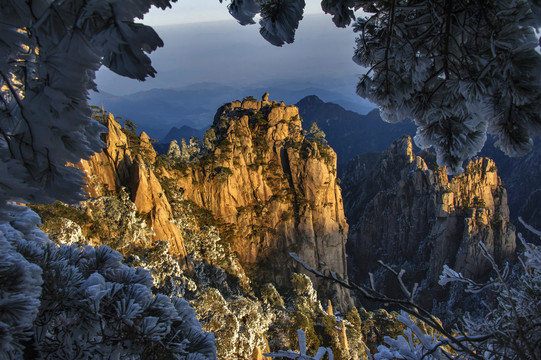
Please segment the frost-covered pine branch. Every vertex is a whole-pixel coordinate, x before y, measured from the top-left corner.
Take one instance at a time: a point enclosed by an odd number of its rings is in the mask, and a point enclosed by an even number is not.
[[[65,359],[88,358],[179,359],[216,359],[216,351],[213,334],[203,332],[194,310],[184,299],[152,294],[152,279],[146,270],[129,267],[123,264],[121,254],[105,246],[98,247],[54,244],[37,228],[40,218],[28,208],[12,205],[9,212],[10,221],[0,224],[0,244],[3,250],[0,257],[0,358],[58,358]]]
[[[417,289],[417,284],[412,285],[411,291],[403,281],[404,269],[399,272],[394,270],[389,266],[381,262],[380,265],[386,270],[393,274],[404,294],[406,298],[392,298],[377,290],[372,280],[370,286],[366,286],[361,284],[357,284],[338,278],[336,274],[332,272],[328,275],[321,273],[307,264],[294,253],[290,253],[290,256],[300,264],[307,270],[318,276],[331,280],[351,290],[357,291],[365,298],[369,300],[384,304],[392,304],[405,313],[417,319],[431,328],[443,338],[448,340],[450,346],[474,359],[482,359],[475,352],[471,350],[468,344],[454,337],[452,333],[442,326],[441,322],[428,311],[416,303],[413,297]]]
[[[95,73],[103,64],[120,75],[142,80],[155,74],[147,54],[164,44],[152,28],[135,22],[134,18],[142,18],[152,5],[162,8],[170,7],[171,0],[130,0],[58,1],[36,0],[30,2],[17,0],[1,0],[0,25],[0,173],[10,175],[0,177],[0,203],[10,200],[25,202],[51,202],[55,200],[72,201],[80,198],[82,182],[80,170],[66,166],[67,162],[75,163],[101,149],[102,145],[99,135],[106,130],[100,123],[91,119],[91,110],[88,104],[89,90],[96,90]]]
[[[531,150],[533,137],[541,133],[541,83],[539,79],[541,72],[541,54],[537,51],[539,36],[535,30],[541,26],[538,2],[525,0],[461,1],[421,0],[417,1],[393,0],[355,1],[368,14],[357,21],[355,28],[359,35],[353,60],[369,70],[360,78],[356,93],[379,105],[383,119],[389,122],[398,122],[410,117],[418,127],[415,141],[420,148],[435,147],[439,166],[447,166],[450,174],[462,172],[462,163],[482,149],[488,132],[497,136],[496,145],[509,156],[520,156]]]

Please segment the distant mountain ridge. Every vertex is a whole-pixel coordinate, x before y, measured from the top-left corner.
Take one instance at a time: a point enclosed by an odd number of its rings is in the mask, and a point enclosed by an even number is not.
[[[318,96],[312,95],[302,99],[295,105],[299,108],[299,112],[304,121],[304,128],[310,128],[311,123],[315,122],[326,134],[326,138],[330,146],[337,152],[339,172],[343,166],[355,156],[362,153],[384,151],[395,139],[406,134],[412,136],[416,133],[416,127],[410,120],[397,124],[384,123],[379,115],[379,110],[375,109],[364,115],[347,110],[337,104],[323,101]]]
[[[212,124],[215,110],[223,104],[232,99],[242,100],[248,93],[259,99],[263,93],[268,91],[276,98],[286,103],[293,104],[309,94],[316,94],[320,97],[339,103],[343,106],[359,112],[369,112],[374,107],[361,99],[350,96],[337,92],[315,87],[295,88],[294,84],[284,84],[263,88],[239,88],[212,83],[200,83],[176,89],[154,89],[123,96],[117,96],[103,92],[92,94],[91,102],[107,109],[114,114],[122,114],[122,117],[129,119],[153,138],[161,139],[165,137],[169,130],[174,127],[188,126],[197,129],[206,128]]]

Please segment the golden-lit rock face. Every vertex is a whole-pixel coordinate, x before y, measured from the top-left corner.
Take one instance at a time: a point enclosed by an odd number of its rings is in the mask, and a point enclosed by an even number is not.
[[[90,198],[96,198],[107,195],[115,195],[122,185],[127,188],[140,216],[144,218],[155,234],[151,235],[151,240],[165,240],[171,243],[173,251],[181,257],[187,257],[181,233],[177,226],[171,221],[172,217],[171,207],[157,178],[151,166],[156,157],[148,136],[143,132],[139,138],[140,142],[136,152],[130,146],[127,135],[123,132],[121,127],[114,119],[113,115],[109,114],[107,118],[107,126],[109,131],[107,135],[107,147],[87,160],[83,160],[77,165],[86,175],[85,181],[87,184],[84,188]]]
[[[155,233],[153,238],[170,241],[179,255],[186,256],[181,233],[174,223],[170,200],[171,194],[182,194],[183,199],[192,201],[200,207],[210,211],[220,224],[221,237],[226,239],[247,270],[252,272],[259,281],[272,281],[281,286],[289,286],[291,271],[301,271],[301,267],[288,256],[288,252],[296,252],[310,265],[321,270],[331,270],[343,277],[347,275],[345,248],[348,227],[344,214],[341,192],[336,179],[336,154],[330,147],[304,135],[297,108],[271,101],[248,101],[227,103],[217,111],[212,129],[216,137],[208,149],[202,149],[199,156],[181,164],[170,158],[157,157],[146,134],[141,134],[137,148],[130,147],[129,139],[111,116],[107,119],[109,130],[106,149],[87,160],[82,160],[79,166],[87,175],[86,192],[92,197],[110,194],[125,186],[138,211]],[[339,307],[350,303],[349,297],[344,290],[314,279],[315,287]]]
[[[83,187],[89,197],[93,198],[114,193],[119,185],[129,178],[129,169],[132,164],[132,156],[128,144],[128,140],[119,123],[115,121],[114,116],[110,113],[106,120],[106,124],[108,131],[106,138],[107,147],[103,149],[100,153],[95,154],[87,160],[81,160],[81,162],[76,166],[84,172],[87,185]]]
[[[509,221],[509,210],[507,202],[507,194],[498,175],[495,163],[490,159],[482,158],[470,162],[462,175],[454,177],[448,184],[449,190],[455,195],[451,203],[450,199],[447,204],[442,200],[442,206],[450,209],[449,217],[452,217],[454,208],[456,215],[456,209],[467,210],[468,214],[464,223],[463,241],[457,254],[456,269],[467,276],[478,277],[487,269],[491,267],[489,261],[483,257],[477,244],[482,241],[490,252],[498,262],[513,255],[516,248],[516,242],[514,228]]]
[[[344,214],[341,194],[336,177],[336,155],[331,148],[306,139],[302,131],[302,124],[296,107],[268,101],[246,101],[227,104],[217,111],[213,127],[217,135],[216,148],[191,167],[186,176],[175,175],[179,185],[184,191],[184,197],[211,211],[219,220],[232,225],[231,246],[243,263],[250,267],[254,267],[265,281],[271,280],[280,285],[288,285],[291,271],[300,270],[287,254],[292,251],[296,252],[309,264],[320,269],[334,271],[342,276],[346,276],[345,244],[348,227]],[[327,289],[327,296],[336,291],[341,293],[339,303],[345,301],[340,289]],[[317,279],[313,279],[320,291],[324,291]]]
[[[161,185],[151,168],[144,163],[141,156],[138,156],[130,170],[130,188],[133,200],[138,212],[148,219],[148,223],[154,231],[155,235],[153,237],[154,240],[166,240],[171,243],[175,253],[183,257],[187,255],[180,230],[171,220],[173,217],[171,207],[165,195]]]

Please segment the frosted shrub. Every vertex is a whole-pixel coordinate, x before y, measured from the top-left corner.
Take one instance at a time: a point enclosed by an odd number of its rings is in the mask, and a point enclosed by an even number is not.
[[[251,356],[257,348],[261,349],[265,347],[265,342],[262,335],[268,331],[271,322],[271,318],[268,313],[264,312],[259,302],[242,296],[235,296],[231,298],[225,299],[218,289],[208,287],[199,298],[194,301],[194,305],[201,320],[204,325],[204,329],[214,333],[219,344],[218,354],[220,359],[232,359],[247,358]]]
[[[289,350],[287,351],[279,351],[275,353],[263,354],[267,356],[274,358],[282,358],[304,360],[320,360],[326,355],[328,356],[328,360],[333,360],[334,358],[332,350],[330,348],[320,347],[316,353],[313,357],[308,355],[307,356],[306,340],[306,336],[303,330],[297,330],[298,339],[299,343],[299,353],[294,352]]]
[[[54,244],[38,229],[39,217],[28,209],[12,206],[11,221],[0,224],[0,244],[4,250],[1,256],[0,286],[2,297],[0,303],[0,357],[18,358],[23,356],[69,359],[107,358],[111,357],[120,358],[215,359],[214,338],[212,334],[203,333],[194,311],[185,300],[176,298],[172,300],[164,295],[153,295],[151,291],[152,279],[147,270],[131,268],[121,263],[122,255],[106,246],[98,247]]]
[[[130,265],[143,268],[149,271],[152,275],[153,284],[156,290],[160,293],[172,296],[183,296],[186,289],[193,290],[195,286],[192,281],[185,277],[180,264],[180,259],[172,255],[169,250],[172,245],[168,242],[160,240],[147,247],[141,257],[135,256],[130,256],[127,260]]]
[[[27,260],[22,254],[17,251],[17,247],[25,246],[25,242],[29,240],[41,243],[46,243],[46,236],[39,231],[33,231],[31,224],[39,219],[34,213],[23,213],[17,224],[18,230],[7,224],[0,224],[0,282],[0,358],[18,357],[24,349],[24,343],[30,336],[33,323],[37,316],[40,304],[41,286],[43,282],[41,275],[43,270],[37,265]],[[27,219],[34,215],[36,219]]]
[[[386,345],[379,346],[375,359],[447,359],[452,358],[461,359],[466,358],[489,359],[541,359],[541,249],[537,246],[526,243],[521,235],[519,235],[525,251],[520,258],[520,274],[511,282],[508,267],[499,268],[482,243],[479,245],[485,256],[492,264],[496,276],[486,283],[480,284],[466,278],[446,266],[440,278],[440,284],[444,285],[450,282],[465,282],[467,292],[493,291],[497,294],[496,306],[480,319],[475,319],[465,316],[458,336],[439,338],[423,334],[416,325],[405,315],[399,319],[408,327],[404,334],[395,339],[385,338]]]

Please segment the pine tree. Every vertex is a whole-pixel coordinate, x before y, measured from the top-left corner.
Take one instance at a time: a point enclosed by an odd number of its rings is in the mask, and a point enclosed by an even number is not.
[[[316,122],[313,122],[307,134],[308,137],[312,137],[319,145],[327,145],[326,135],[324,131],[319,128]]]
[[[217,140],[215,130],[214,132],[214,127],[211,127],[210,129],[205,132],[203,139],[203,147],[206,152],[211,152],[213,151],[215,147],[214,142]]]
[[[487,131],[498,136],[497,146],[510,156],[523,155],[531,149],[532,137],[541,133],[541,83],[538,78],[541,71],[541,56],[536,50],[539,41],[533,27],[541,24],[532,11],[531,4],[524,0],[502,1],[383,0],[358,2],[369,15],[357,21],[355,29],[359,34],[354,60],[369,70],[361,78],[357,88],[357,94],[376,103],[380,108],[382,117],[388,122],[396,122],[410,117],[418,126],[415,142],[422,148],[435,147],[439,166],[447,165],[449,174],[461,172],[463,161],[475,155],[484,146]]]

